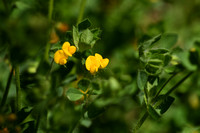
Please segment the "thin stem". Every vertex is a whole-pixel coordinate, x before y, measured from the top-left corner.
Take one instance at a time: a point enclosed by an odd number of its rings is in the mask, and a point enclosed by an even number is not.
[[[52,59],[50,66],[50,68],[46,76],[47,80],[48,79],[51,72],[51,70],[53,66],[54,59]]]
[[[183,78],[174,86],[170,89],[169,90],[165,95],[165,97],[169,96],[169,94],[173,91],[182,83],[194,72],[191,72],[189,73]]]
[[[51,23],[52,18],[53,8],[54,0],[49,0],[49,5],[48,14],[48,18]]]
[[[83,17],[85,7],[86,3],[87,0],[82,0],[81,3],[79,14],[77,21],[77,25],[80,23]]]
[[[170,96],[168,95],[172,93],[170,92],[172,92],[182,83],[194,72],[191,72],[189,73],[183,78],[174,86],[170,89],[169,90],[164,96],[163,99],[164,99],[168,96]],[[136,133],[137,131],[142,125],[146,119],[149,115],[147,111],[146,111],[144,115],[140,118],[136,126],[133,131],[133,133]],[[162,102],[164,100],[161,100],[157,103],[156,103],[155,107],[154,105],[155,108],[159,106]]]
[[[155,108],[159,106],[163,101],[166,97],[168,97],[171,93],[172,92],[182,83],[194,72],[191,72],[189,73],[184,77],[176,84],[170,89],[169,90],[164,96],[162,99],[157,102],[154,106]]]
[[[19,111],[21,107],[21,92],[20,81],[20,77],[19,72],[20,74],[19,70],[19,66],[17,64],[15,67],[15,74],[16,88],[16,111]]]
[[[173,74],[165,83],[164,83],[160,89],[156,94],[154,98],[155,100],[157,98],[160,93],[169,82],[170,80],[171,82],[171,79],[178,73]]]
[[[49,22],[51,23],[52,19],[53,9],[54,0],[49,0],[49,4],[48,17]],[[50,44],[51,43],[47,42],[45,50],[44,58],[46,62],[47,61],[48,63],[49,56]]]
[[[5,91],[3,95],[3,98],[1,102],[0,109],[5,105],[9,91],[12,78],[14,69],[13,70],[13,66],[10,73],[10,74],[8,78],[8,79]]]
[[[133,130],[133,133],[136,133],[139,128],[141,127],[144,122],[148,117],[149,115],[147,111],[146,111],[142,117],[140,118],[135,127]]]
[[[41,112],[39,112],[39,115],[38,113],[36,124],[35,129],[35,133],[37,133],[37,131],[39,127],[41,116]]]

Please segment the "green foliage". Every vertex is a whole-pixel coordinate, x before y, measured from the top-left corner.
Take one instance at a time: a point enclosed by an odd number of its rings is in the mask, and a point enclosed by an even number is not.
[[[159,119],[160,117],[159,113],[155,110],[157,109],[154,109],[151,105],[147,105],[147,110],[151,117],[155,119]]]
[[[84,133],[88,132],[97,133],[106,132],[125,133],[131,131],[148,133],[195,132],[199,132],[200,91],[199,92],[200,82],[200,31],[199,20],[200,14],[199,10],[200,2],[184,0],[180,1],[164,0],[83,0],[79,1],[69,0],[67,2],[64,0],[57,1],[53,0],[46,1],[32,0],[2,0],[0,3],[0,62],[0,132],[20,133],[44,133],[48,132],[53,133]],[[88,56],[95,55],[95,53],[101,54],[103,58],[109,58],[109,65],[103,69],[99,69],[97,73],[91,74],[86,68],[86,61]],[[61,50],[64,42],[69,42],[71,46],[76,46],[76,52],[71,56],[66,57],[68,62],[64,65],[55,64],[54,55],[57,50]]]
[[[22,108],[18,113],[17,111],[17,123],[21,123],[22,122],[29,116],[32,111],[32,109],[28,109],[28,107],[26,107]]]
[[[69,88],[66,93],[66,95],[70,101],[76,101],[80,99],[83,95],[78,89],[74,88]]]
[[[78,27],[79,31],[85,30],[86,29],[90,27],[91,25],[91,21],[90,23],[89,19],[85,19],[85,20],[78,24]]]
[[[176,99],[170,96],[167,97],[163,99],[161,98],[165,96],[161,96],[157,99],[160,99],[163,101],[160,103],[160,106],[159,104],[157,108],[160,109],[160,114],[162,114],[166,112],[174,101]],[[159,101],[160,100],[158,100],[158,101]]]
[[[167,67],[172,58],[170,54],[169,48],[170,48],[176,43],[177,39],[177,35],[175,34],[162,34],[164,35],[159,35],[149,40],[144,42],[145,43],[140,44],[139,48],[140,60],[141,61],[145,71],[150,75],[155,76],[161,73],[165,67]]]
[[[79,81],[78,84],[78,88],[79,88],[83,91],[85,92],[88,88],[90,84],[90,81],[86,79],[83,79]]]
[[[142,71],[138,71],[137,77],[137,81],[138,87],[142,90],[143,90],[147,82],[148,76],[146,73],[147,72]]]
[[[92,29],[90,30],[89,28],[91,25],[90,21],[87,19],[85,20],[80,23],[79,23],[77,27],[73,26],[73,41],[75,45],[78,49],[81,52],[85,51],[85,50],[93,48],[93,47],[97,40],[99,40],[99,36],[101,32],[100,29]]]

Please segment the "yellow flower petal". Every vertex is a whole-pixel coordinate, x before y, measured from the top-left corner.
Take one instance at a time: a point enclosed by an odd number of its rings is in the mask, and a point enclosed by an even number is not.
[[[93,74],[97,72],[98,71],[98,67],[93,65],[90,67],[90,73]]]
[[[66,56],[65,55],[63,51],[64,50],[57,50],[55,54],[54,55],[54,61],[58,64],[62,65],[66,64],[67,60],[68,57]]]
[[[76,47],[74,46],[70,46],[69,49],[69,53],[74,54],[76,51]]]
[[[97,59],[102,60],[103,58],[100,54],[96,53],[95,56]]]
[[[66,56],[72,56],[72,55],[69,51],[70,43],[69,42],[65,42],[62,47],[62,49],[64,52]]]
[[[109,59],[107,58],[101,60],[100,68],[102,68],[102,69],[106,67],[108,65],[109,61]]]
[[[63,49],[68,49],[70,47],[70,43],[68,42],[64,42],[62,48]]]
[[[60,58],[59,64],[62,65],[66,64],[67,62],[68,61],[64,58],[62,58],[61,60]]]
[[[87,70],[90,71],[90,67],[92,63],[92,58],[91,60],[92,56],[88,56],[88,58],[86,60],[85,65]]]
[[[85,65],[87,70],[91,72],[89,73],[95,74],[93,73],[97,72],[99,67],[100,67],[100,63],[99,59],[94,56],[89,56],[86,60]]]
[[[65,42],[62,47],[62,49],[66,55],[71,57],[73,53],[74,54],[76,51],[76,47],[74,46],[70,46],[70,43],[69,42]]]

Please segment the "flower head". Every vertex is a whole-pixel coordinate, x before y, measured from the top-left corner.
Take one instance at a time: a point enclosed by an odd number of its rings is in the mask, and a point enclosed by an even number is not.
[[[69,57],[65,55],[63,50],[59,50],[55,52],[57,53],[54,54],[54,61],[58,64],[63,65],[67,63],[67,58]]]
[[[90,56],[86,59],[85,66],[86,64],[86,69],[92,73],[92,74],[98,71],[99,67],[100,67],[100,63],[98,59],[99,58],[97,58],[94,56]]]
[[[65,42],[62,47],[62,49],[64,52],[66,56],[72,56],[72,53],[73,55],[76,51],[76,47],[74,46],[70,46],[70,43],[69,42]]]
[[[91,72],[90,73],[94,74],[95,73],[99,70],[99,68],[103,69],[104,68],[108,65],[109,61],[109,59],[105,58],[104,60],[103,58],[100,54],[96,53],[95,56],[88,56],[88,58],[86,60],[85,65],[87,70]]]
[[[100,54],[96,53],[95,56],[99,61],[100,63],[100,67],[101,69],[105,68],[108,64],[109,63],[109,59],[107,58],[103,59],[103,58]]]
[[[54,55],[54,61],[58,64],[63,65],[67,63],[68,56],[72,56],[72,53],[73,55],[76,51],[76,47],[74,46],[70,46],[70,43],[69,42],[65,42],[62,47],[62,50],[57,50],[55,54]]]

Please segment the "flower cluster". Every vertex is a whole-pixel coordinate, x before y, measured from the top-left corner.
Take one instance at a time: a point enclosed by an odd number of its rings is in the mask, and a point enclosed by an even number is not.
[[[62,50],[57,50],[55,54],[54,55],[54,61],[58,64],[63,65],[67,63],[67,60],[69,56],[71,57],[76,51],[76,47],[74,46],[70,46],[70,43],[68,42],[64,42],[64,44],[62,46]]]
[[[85,65],[87,70],[91,72],[90,73],[94,74],[95,73],[97,72],[99,68],[101,69],[105,68],[108,64],[109,63],[109,59],[107,58],[103,59],[103,58],[100,54],[96,53],[95,56],[88,56],[88,58],[86,60]]]

